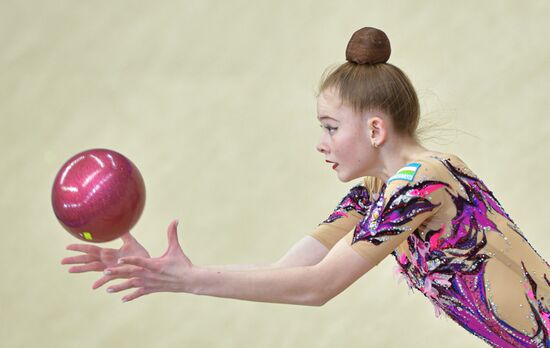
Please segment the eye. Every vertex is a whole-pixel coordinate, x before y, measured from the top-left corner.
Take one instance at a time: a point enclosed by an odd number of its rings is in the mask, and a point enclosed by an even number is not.
[[[324,129],[326,129],[329,134],[334,134],[334,132],[339,128],[335,127],[332,127],[328,125],[322,125],[321,123],[320,127]]]

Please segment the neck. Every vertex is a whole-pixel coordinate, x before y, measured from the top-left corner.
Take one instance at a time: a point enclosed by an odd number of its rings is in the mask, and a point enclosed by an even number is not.
[[[430,151],[425,148],[413,138],[399,138],[384,143],[379,149],[379,157],[380,163],[374,175],[385,182],[396,173],[396,172],[407,164],[416,160],[420,156],[425,154]]]

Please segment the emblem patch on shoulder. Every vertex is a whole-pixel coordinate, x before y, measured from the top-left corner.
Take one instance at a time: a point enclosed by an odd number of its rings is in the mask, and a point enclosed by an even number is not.
[[[403,180],[411,182],[413,181],[416,174],[421,165],[420,163],[414,162],[408,164],[404,167],[400,169],[397,173],[388,180],[388,183],[395,180]]]

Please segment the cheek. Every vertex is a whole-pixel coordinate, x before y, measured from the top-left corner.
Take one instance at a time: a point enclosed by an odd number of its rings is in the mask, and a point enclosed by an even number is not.
[[[335,143],[334,149],[335,153],[336,151],[340,157],[347,158],[353,157],[354,154],[357,150],[356,143],[354,143],[353,139],[343,139]]]
[[[352,153],[353,151],[353,157],[356,163],[361,165],[365,165],[369,164],[372,160],[373,158],[373,154],[371,150],[370,143],[367,143],[363,141],[357,141],[353,146]]]
[[[358,134],[354,137],[349,139],[347,143],[347,147],[352,150],[358,155],[364,154],[369,151],[370,147],[370,143],[361,135],[363,134]]]
[[[356,139],[351,139],[348,141],[342,142],[334,149],[335,155],[339,158],[341,162],[344,162],[355,165],[366,161],[368,148],[366,148],[364,144]]]
[[[346,161],[357,162],[361,162],[368,154],[370,147],[370,140],[365,137],[365,134],[359,131],[353,132],[354,131],[337,134],[332,140],[332,151],[341,159],[345,159]]]

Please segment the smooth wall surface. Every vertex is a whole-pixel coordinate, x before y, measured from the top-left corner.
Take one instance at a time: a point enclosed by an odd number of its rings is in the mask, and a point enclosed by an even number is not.
[[[263,263],[274,261],[326,217],[353,183],[342,184],[314,148],[320,132],[315,113],[315,89],[324,68],[344,61],[344,49],[353,31],[366,25],[381,28],[388,34],[394,48],[390,62],[402,68],[413,80],[422,102],[427,147],[458,154],[487,183],[539,253],[550,259],[548,223],[550,121],[548,94],[550,88],[549,1],[540,1],[328,1],[26,1],[0,1],[0,175],[3,184],[0,194],[1,221],[0,346],[5,347],[436,347],[477,347],[485,345],[447,318],[435,318],[431,304],[417,292],[411,295],[404,283],[398,284],[393,275],[394,260],[387,259],[327,305],[317,308],[244,302],[179,294],[154,294],[124,305],[118,296],[90,288],[98,274],[70,275],[59,259],[72,254],[63,247],[76,241],[59,226],[50,207],[50,188],[57,170],[66,159],[80,150],[104,146],[122,152],[135,162],[145,178],[148,196],[145,211],[133,234],[156,256],[162,254],[166,245],[166,227],[172,218],[180,218],[180,238],[188,255],[196,264]]]

